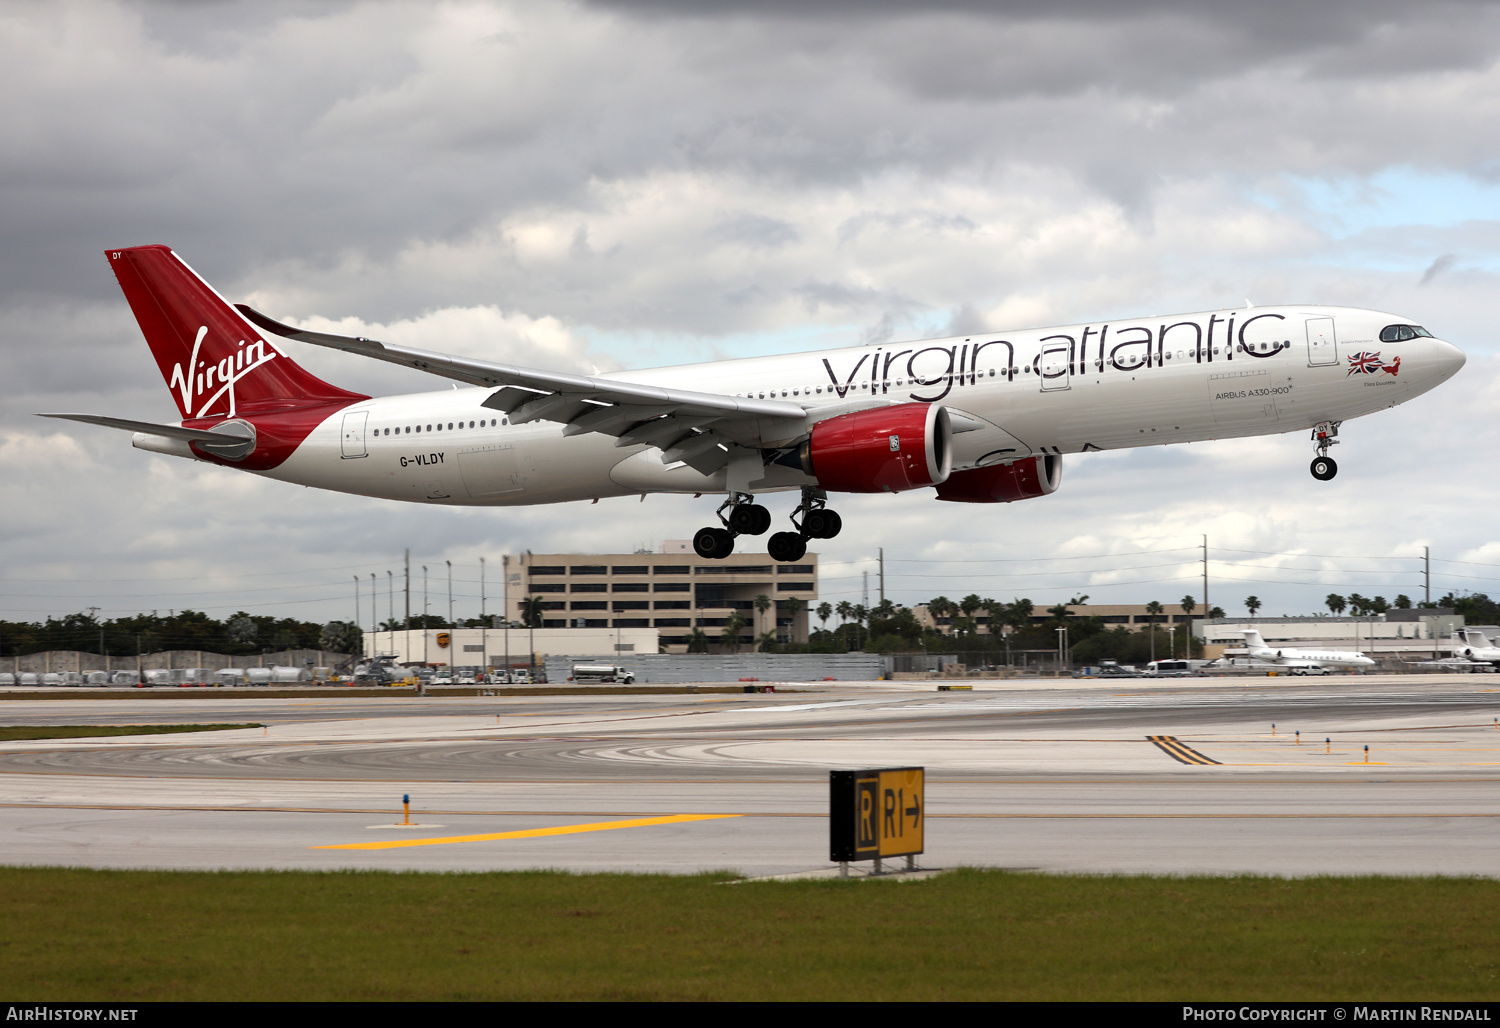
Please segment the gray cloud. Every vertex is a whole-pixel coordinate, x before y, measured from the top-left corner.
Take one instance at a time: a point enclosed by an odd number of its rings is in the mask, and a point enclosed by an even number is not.
[[[1457,256],[1451,253],[1438,256],[1425,270],[1418,284],[1425,286],[1438,276],[1451,269],[1457,261]]]
[[[234,574],[386,562],[404,547],[465,560],[502,550],[624,546],[688,534],[708,517],[702,503],[668,497],[592,510],[445,511],[321,494],[138,453],[118,433],[37,423],[32,411],[70,409],[167,418],[172,408],[103,258],[105,247],[166,241],[225,293],[294,320],[347,324],[488,356],[568,365],[657,362],[1225,305],[1299,299],[1396,308],[1451,337],[1479,355],[1496,343],[1489,321],[1497,222],[1381,227],[1334,240],[1295,185],[1306,179],[1357,183],[1390,167],[1495,179],[1500,20],[1495,3],[1085,2],[688,5],[669,3],[72,3],[0,7],[0,234],[0,463],[12,515],[0,527],[0,578],[64,584],[104,573],[152,582],[189,574],[229,588]],[[1421,413],[1416,405],[1347,428],[1339,491],[1310,492],[1301,438],[1171,448],[1071,461],[1061,494],[977,515],[921,496],[847,500],[849,530],[824,553],[853,561],[885,537],[923,554],[980,534],[987,553],[1128,547],[1211,529],[1271,548],[1346,543],[1307,526],[1348,524],[1341,507],[1423,471],[1402,440]],[[1482,519],[1446,526],[1441,512],[1473,506],[1478,485],[1446,482],[1381,525],[1359,526],[1346,544],[1375,550],[1427,534],[1449,554],[1486,544]],[[423,391],[443,384],[334,353],[297,351],[297,359],[328,379],[372,392]],[[1455,383],[1441,397],[1445,413],[1488,431],[1489,393]],[[1165,503],[1154,475],[1221,486]],[[1395,454],[1384,467],[1354,455]]]

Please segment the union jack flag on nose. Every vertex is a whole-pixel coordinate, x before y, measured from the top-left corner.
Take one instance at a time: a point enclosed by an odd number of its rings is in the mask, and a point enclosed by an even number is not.
[[[1346,377],[1355,374],[1374,374],[1384,366],[1380,352],[1361,351],[1348,357],[1349,367]]]

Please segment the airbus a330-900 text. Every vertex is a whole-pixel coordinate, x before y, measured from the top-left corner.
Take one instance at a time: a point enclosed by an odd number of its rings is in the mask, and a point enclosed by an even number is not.
[[[299,485],[430,504],[512,506],[661,493],[722,495],[717,522],[695,533],[694,548],[704,558],[727,557],[741,536],[764,535],[774,520],[758,494],[799,491],[789,530],[770,535],[768,553],[779,562],[801,559],[809,539],[832,538],[843,524],[828,495],[933,489],[937,500],[990,504],[1040,497],[1059,488],[1063,454],[1311,430],[1314,478],[1330,480],[1338,469],[1329,454],[1343,422],[1394,406],[1436,387],[1463,367],[1464,353],[1406,318],[1373,310],[1322,306],[1268,306],[688,365],[587,376],[495,363],[372,340],[299,329],[222,298],[166,246],[152,245],[105,252],[182,416],[175,425],[88,414],[46,414],[132,431],[138,448],[237,468]],[[294,362],[282,339],[333,348],[427,372],[468,387],[372,398],[325,383]]]

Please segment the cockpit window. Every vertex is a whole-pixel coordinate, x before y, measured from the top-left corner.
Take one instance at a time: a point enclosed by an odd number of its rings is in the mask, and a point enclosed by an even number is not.
[[[1399,324],[1387,326],[1380,332],[1380,341],[1385,342],[1396,342],[1407,341],[1419,337],[1433,338],[1431,333],[1421,326]]]

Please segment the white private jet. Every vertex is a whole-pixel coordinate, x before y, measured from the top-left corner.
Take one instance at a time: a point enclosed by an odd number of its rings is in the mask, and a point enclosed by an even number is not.
[[[588,376],[546,371],[295,328],[222,298],[167,247],[155,245],[105,252],[181,413],[181,422],[168,425],[86,414],[45,414],[131,431],[137,448],[237,468],[290,483],[376,497],[446,505],[512,506],[661,493],[724,495],[716,525],[698,531],[694,547],[704,558],[728,557],[738,536],[764,534],[773,519],[756,494],[801,490],[789,530],[771,535],[768,550],[778,562],[801,559],[809,539],[837,536],[843,522],[827,504],[829,492],[876,493],[932,488],[940,501],[1003,503],[1050,494],[1059,486],[1062,454],[1312,429],[1315,478],[1328,481],[1338,470],[1328,455],[1342,422],[1406,402],[1449,379],[1466,363],[1463,352],[1402,317],[1371,310],[1313,306],[1262,307],[849,348]],[[473,387],[373,398],[324,383],[294,363],[278,336],[399,364]]]
[[[1294,649],[1272,649],[1264,641],[1258,630],[1242,630],[1249,655],[1253,659],[1287,668],[1294,674],[1322,674],[1329,668],[1361,669],[1374,667],[1376,662],[1358,651],[1325,651]]]
[[[1452,652],[1454,658],[1462,658],[1477,664],[1488,664],[1500,667],[1500,647],[1494,646],[1484,633],[1472,628],[1456,628],[1454,632]]]

